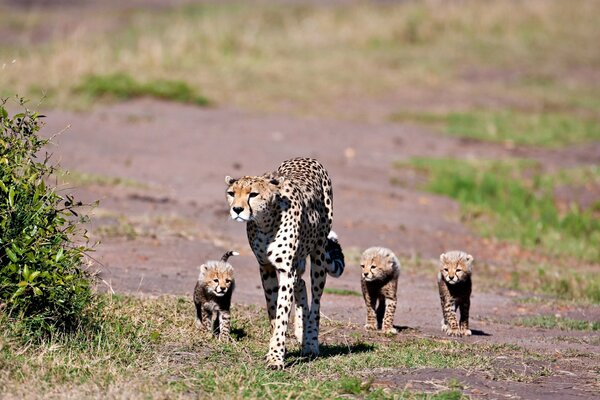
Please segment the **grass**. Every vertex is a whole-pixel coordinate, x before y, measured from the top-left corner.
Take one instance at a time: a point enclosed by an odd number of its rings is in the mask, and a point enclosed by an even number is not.
[[[538,315],[540,316],[535,316],[523,318],[518,321],[518,324],[527,327],[537,327],[547,329],[576,330],[591,331],[600,331],[600,322],[596,321],[575,320],[575,319],[557,317],[552,315]]]
[[[327,294],[330,294],[344,296],[353,296],[362,297],[361,293],[356,291],[347,289],[331,288],[325,288],[323,292]]]
[[[593,210],[583,210],[576,204],[570,204],[566,210],[560,210],[555,201],[553,192],[556,185],[553,175],[544,174],[539,171],[535,163],[524,161],[496,161],[414,158],[407,163],[397,163],[398,168],[413,168],[423,172],[427,176],[424,188],[430,192],[451,197],[460,203],[464,220],[470,223],[483,235],[516,242],[527,248],[543,248],[548,254],[573,256],[579,259],[593,262],[600,259],[600,249],[597,245],[600,241],[600,220],[594,216]]]
[[[510,276],[505,275],[498,277],[497,282],[505,281],[507,287],[517,290],[522,290],[549,295],[560,299],[581,301],[600,304],[600,277],[594,269],[587,271],[579,271],[568,268],[544,265],[533,265],[525,264],[521,266],[515,266],[510,272]]]
[[[7,8],[0,15],[0,24],[21,35],[72,20],[80,27],[76,34],[60,34],[57,28],[56,39],[40,43],[34,38],[19,47],[16,40],[0,46],[0,67],[2,71],[2,95],[20,93],[36,100],[43,92],[48,95],[47,104],[62,107],[81,107],[89,91],[116,95],[115,79],[131,86],[132,77],[151,86],[166,80],[179,82],[219,103],[253,109],[319,114],[335,111],[335,101],[349,97],[359,99],[388,93],[392,87],[397,93],[431,92],[466,93],[466,99],[491,90],[502,97],[542,105],[549,100],[577,108],[598,104],[597,83],[584,72],[600,67],[600,53],[597,48],[599,11],[595,0],[579,0],[567,3],[538,0],[519,2],[497,0],[486,2],[470,1],[460,3],[428,1],[385,4],[357,3],[341,6],[310,4],[281,5],[235,2],[189,5],[162,10],[90,11],[82,10],[44,13]],[[516,74],[520,79],[469,79],[470,71]],[[100,32],[86,21],[91,18],[102,21],[119,21],[119,28]],[[83,84],[94,87],[73,96],[73,91]],[[147,89],[152,96],[163,90]]]
[[[422,113],[414,113],[406,112],[393,114],[390,119],[400,121],[409,121],[441,127],[443,131],[451,135],[488,141],[528,145],[548,146],[553,147],[578,143],[587,141],[600,140],[600,121],[593,118],[550,112],[529,113],[514,111],[471,111],[469,112],[452,112],[444,114]]]
[[[249,306],[235,306],[233,310],[232,332],[235,339],[232,343],[222,343],[195,329],[193,321],[193,305],[189,299],[173,297],[145,298],[105,296],[106,308],[103,319],[98,326],[83,329],[75,336],[57,336],[39,345],[24,342],[18,336],[16,325],[2,321],[0,333],[0,382],[5,396],[36,398],[56,397],[151,398],[209,397],[214,398],[337,398],[351,393],[367,399],[416,398],[433,398],[438,399],[461,398],[461,391],[455,388],[435,394],[412,393],[400,387],[380,388],[373,385],[373,370],[377,368],[457,368],[472,371],[484,371],[490,376],[503,379],[511,371],[511,366],[494,366],[493,358],[499,354],[511,356],[520,363],[535,357],[514,346],[470,344],[454,341],[409,337],[380,341],[376,335],[354,339],[347,334],[358,328],[350,326],[333,334],[325,335],[320,357],[310,362],[302,358],[291,339],[286,371],[272,371],[265,367],[264,358],[268,344],[268,321],[262,309]],[[327,331],[328,322],[324,322],[323,331]],[[534,378],[526,374],[518,379]]]
[[[141,97],[151,97],[160,99],[205,106],[210,104],[207,98],[196,93],[196,91],[183,81],[160,79],[153,80],[142,83],[125,73],[114,73],[106,75],[93,75],[85,76],[79,86],[75,88],[76,91],[92,99],[103,98],[110,98],[123,100]]]
[[[82,186],[108,186],[112,187],[116,186],[144,189],[150,188],[147,184],[128,178],[117,177],[91,173],[82,172],[71,170],[68,171],[64,170],[58,170],[55,174],[61,185],[66,185],[79,187]]]

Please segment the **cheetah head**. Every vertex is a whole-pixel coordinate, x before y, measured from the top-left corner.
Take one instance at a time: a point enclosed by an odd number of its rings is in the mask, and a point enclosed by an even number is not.
[[[229,263],[223,262],[214,262],[210,261],[206,264],[203,264],[200,268],[200,274],[199,279],[205,286],[208,292],[218,297],[222,297],[230,291],[234,285],[233,268]]]
[[[364,252],[361,257],[360,264],[362,271],[362,279],[367,282],[376,281],[383,281],[390,278],[394,275],[394,269],[398,268],[397,263],[397,259],[389,254],[387,249],[381,248],[371,248]]]
[[[247,176],[237,179],[226,176],[225,181],[228,186],[226,191],[226,195],[230,208],[230,215],[233,220],[240,222],[255,221],[259,222],[268,216],[270,209],[278,194],[281,183],[281,179],[272,177],[253,177]]]
[[[473,256],[461,251],[451,251],[440,255],[440,272],[443,278],[447,283],[452,285],[464,280],[471,275],[473,259]]]

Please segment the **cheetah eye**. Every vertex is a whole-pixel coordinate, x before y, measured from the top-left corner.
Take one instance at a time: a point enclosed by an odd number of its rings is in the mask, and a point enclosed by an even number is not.
[[[212,280],[216,283],[217,283],[220,281],[217,279]]]
[[[448,268],[444,268],[444,271],[447,272],[448,272]]]
[[[361,264],[360,267],[363,268],[366,266],[363,264]]]
[[[373,270],[377,267],[375,265],[371,265],[370,269]]]
[[[226,283],[229,283],[227,284],[231,283],[231,279],[226,279]]]
[[[463,270],[459,268],[455,270],[457,271],[455,272],[460,272]]]
[[[228,191],[227,194],[232,197],[234,197],[235,193],[236,192],[230,191]]]
[[[259,193],[255,192],[251,192],[248,197],[250,198],[254,198],[254,197],[258,196]]]

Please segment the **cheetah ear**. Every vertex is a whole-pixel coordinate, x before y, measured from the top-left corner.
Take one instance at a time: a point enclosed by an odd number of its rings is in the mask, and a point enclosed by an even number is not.
[[[205,264],[202,264],[200,267],[200,273],[202,274],[206,272],[208,268],[209,267]]]
[[[472,268],[472,264],[474,260],[473,256],[469,254],[467,254],[465,258],[466,265],[467,265],[469,270],[470,272]]]
[[[280,187],[284,180],[284,178],[282,177],[271,177],[271,180],[270,178],[269,183],[277,187]]]
[[[446,261],[446,254],[444,253],[443,252],[440,256],[440,261],[443,263],[447,262]]]
[[[225,182],[227,185],[231,185],[237,181],[237,179],[235,179],[230,176],[226,176],[225,178]]]

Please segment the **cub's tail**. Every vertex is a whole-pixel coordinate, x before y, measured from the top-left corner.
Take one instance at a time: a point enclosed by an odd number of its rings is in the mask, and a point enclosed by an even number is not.
[[[229,261],[228,260],[231,256],[235,256],[239,255],[239,253],[235,251],[228,251],[222,256],[221,261],[225,262]]]
[[[338,240],[337,234],[334,231],[330,231],[327,239],[327,243],[325,249],[326,253],[327,271],[329,275],[333,277],[337,277],[341,276],[344,270],[345,266],[344,254]]]

